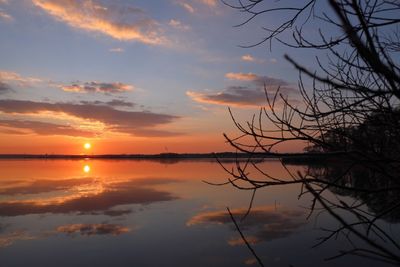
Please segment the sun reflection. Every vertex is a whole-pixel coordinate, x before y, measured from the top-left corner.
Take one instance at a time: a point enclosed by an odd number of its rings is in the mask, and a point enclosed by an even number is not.
[[[91,169],[89,165],[85,165],[83,168],[83,170],[85,173],[89,173]]]

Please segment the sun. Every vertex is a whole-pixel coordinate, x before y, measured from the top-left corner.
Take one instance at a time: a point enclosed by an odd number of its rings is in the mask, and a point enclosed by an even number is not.
[[[84,146],[85,149],[88,150],[93,146],[89,143],[85,143]]]

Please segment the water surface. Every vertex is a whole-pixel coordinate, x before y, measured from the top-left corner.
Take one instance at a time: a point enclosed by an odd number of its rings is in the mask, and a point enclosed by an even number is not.
[[[209,161],[195,161],[165,162],[132,160],[0,160],[0,266],[206,266],[257,266],[256,262],[240,237],[226,211],[227,206],[238,219],[246,212],[251,195],[249,191],[239,190],[230,185],[224,186],[212,186],[202,181],[223,182],[229,177],[217,163]],[[329,242],[317,248],[312,248],[322,234],[320,227],[337,227],[337,222],[324,214],[307,218],[309,203],[307,197],[298,199],[300,188],[295,185],[258,190],[251,213],[241,225],[244,233],[266,266],[343,266],[357,264],[365,266],[377,266],[376,262],[356,257],[346,257],[331,261],[323,261],[328,257],[333,256],[348,243],[343,241]],[[288,174],[278,161],[266,161],[260,165],[271,174],[282,177]],[[303,166],[295,166],[292,171],[301,170]]]

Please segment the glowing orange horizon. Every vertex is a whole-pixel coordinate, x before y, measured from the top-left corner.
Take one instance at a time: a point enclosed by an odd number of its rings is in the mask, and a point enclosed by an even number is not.
[[[171,153],[208,153],[217,152],[234,151],[236,150],[227,144],[221,134],[206,134],[194,136],[185,136],[162,138],[163,137],[142,138],[125,136],[106,138],[99,138],[95,140],[95,150],[94,143],[84,139],[56,136],[35,136],[35,142],[32,142],[32,136],[28,135],[20,135],[16,136],[0,134],[0,153],[5,154],[79,154],[91,152],[91,154],[146,154]],[[281,152],[301,152],[305,145],[301,142],[293,142],[277,149]],[[90,143],[90,149],[85,148],[85,143]]]

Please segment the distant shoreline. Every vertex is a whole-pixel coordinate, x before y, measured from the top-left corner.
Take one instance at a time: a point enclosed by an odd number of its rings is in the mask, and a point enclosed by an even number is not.
[[[217,159],[247,159],[250,155],[245,153],[223,152],[217,153],[171,153],[149,154],[0,154],[0,159],[167,159]],[[279,157],[270,156],[263,153],[258,153],[251,156],[253,158],[259,159],[262,158],[277,158]]]
[[[337,159],[340,154],[330,153],[285,153],[281,154],[267,153],[254,153],[250,154],[246,153],[224,152],[219,152],[215,153],[170,153],[148,154],[0,154],[0,160],[15,159],[29,159],[70,160],[93,159],[116,160],[153,160],[167,162],[177,162],[183,160],[202,160],[237,161],[242,161],[250,159],[253,161],[276,160],[280,160],[285,164],[295,165],[312,164],[323,164],[333,159]]]

